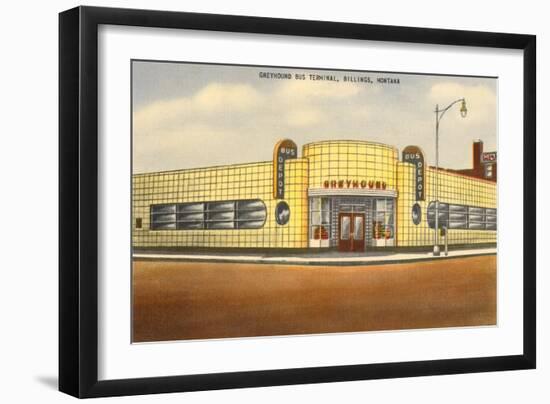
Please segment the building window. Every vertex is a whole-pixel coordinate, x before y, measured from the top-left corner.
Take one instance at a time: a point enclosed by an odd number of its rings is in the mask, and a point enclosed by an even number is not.
[[[205,222],[206,226],[206,229],[233,229],[237,227],[237,224],[235,220],[235,201],[225,201],[221,202],[213,202],[205,203],[206,209],[205,208],[206,218]]]
[[[487,208],[486,210],[485,208],[485,229],[488,230],[497,230],[497,210],[495,209],[491,209]]]
[[[136,222],[135,225],[136,229],[141,229],[142,227],[142,218],[136,218]]]
[[[386,240],[394,238],[394,201],[390,198],[378,198],[374,199],[372,227],[372,236],[373,240]]]
[[[330,210],[331,200],[328,198],[310,198],[310,238],[317,240],[328,240],[330,236],[330,220],[331,208]]]
[[[485,178],[493,178],[493,164],[486,164],[484,168],[485,172]]]
[[[264,226],[267,215],[266,207],[264,203],[258,199],[252,200],[220,201],[190,203],[151,205],[151,230],[183,230],[248,229],[257,229]]]
[[[176,204],[164,204],[162,205],[155,205],[151,206],[151,230],[176,230]]]
[[[284,201],[280,201],[276,206],[275,213],[275,217],[277,224],[282,225],[286,225],[288,222],[290,218],[290,208],[288,204]]]
[[[438,210],[438,227],[444,227],[448,229],[490,230],[496,230],[497,226],[497,209],[485,208],[471,206],[450,204],[440,202]],[[427,211],[427,220],[430,228],[435,228],[435,200],[429,203]]]
[[[421,222],[421,216],[422,218],[421,210],[421,206],[417,203],[415,203],[412,208],[411,217],[412,215],[412,220],[415,225],[419,225]]]
[[[257,199],[253,200],[244,200],[236,201],[236,221],[238,229],[256,229],[264,226],[266,219],[266,206],[261,200]]]
[[[188,230],[205,229],[205,203],[184,203],[182,204],[177,204],[177,230]],[[156,230],[154,226],[152,230]]]

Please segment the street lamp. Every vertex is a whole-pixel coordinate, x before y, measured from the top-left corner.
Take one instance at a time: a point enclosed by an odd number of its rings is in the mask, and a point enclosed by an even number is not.
[[[440,121],[446,112],[457,103],[461,102],[460,113],[462,118],[465,118],[467,114],[466,102],[464,98],[456,100],[443,109],[439,109],[438,103],[435,110],[436,118],[436,139],[435,143],[436,153],[436,163],[435,186],[435,216],[434,239],[433,256],[439,256],[440,254],[438,239],[439,231],[439,202],[438,198],[439,178],[439,125]]]

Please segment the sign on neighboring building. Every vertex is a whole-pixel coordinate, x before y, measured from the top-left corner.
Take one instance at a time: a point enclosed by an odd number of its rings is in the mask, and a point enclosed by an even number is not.
[[[425,169],[424,156],[422,150],[417,146],[407,146],[402,153],[402,158],[403,162],[406,162],[414,165],[415,169],[415,201],[421,201],[425,200]]]
[[[481,163],[485,164],[490,163],[496,163],[497,161],[497,152],[485,152],[481,154]]]
[[[289,159],[293,159],[297,158],[298,152],[296,144],[291,139],[285,139],[280,141],[275,145],[274,152],[274,199],[284,199],[285,183],[284,173],[285,161]]]

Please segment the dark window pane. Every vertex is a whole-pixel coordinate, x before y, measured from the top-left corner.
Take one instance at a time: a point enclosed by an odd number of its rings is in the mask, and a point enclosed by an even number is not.
[[[177,209],[179,214],[180,213],[185,213],[200,212],[204,211],[204,203],[184,203],[182,204],[178,204]]]
[[[265,220],[266,216],[266,210],[264,209],[265,210],[247,211],[243,211],[239,210],[238,213],[238,220]]]
[[[152,205],[151,209],[151,213],[155,214],[170,213],[175,213],[176,211],[176,205],[172,204],[173,205]]]
[[[468,208],[470,216],[471,215],[483,215],[485,214],[485,210],[484,208],[474,207],[470,207]]]
[[[233,220],[234,218],[234,211],[216,211],[212,212],[211,210],[208,215],[208,221],[217,220]]]
[[[265,221],[263,220],[259,221],[250,221],[238,222],[238,228],[241,229],[255,229],[263,227]]]
[[[469,220],[470,222],[474,222],[483,223],[484,221],[484,216],[482,215],[474,215],[470,214],[469,216]]]
[[[467,214],[468,211],[467,206],[461,205],[449,205],[449,212],[452,213],[458,213]]]
[[[208,211],[225,211],[234,210],[235,206],[235,202],[233,201],[224,201],[222,202],[208,202],[206,205]]]
[[[176,218],[176,214],[155,214],[157,215],[153,215],[152,218],[153,223],[158,223],[175,222]]]
[[[264,203],[260,200],[240,200],[242,201],[237,201],[237,210],[241,211],[242,210],[264,210],[264,212],[266,208]]]
[[[177,220],[180,221],[203,221],[204,219],[204,213],[200,212],[198,213],[179,213],[177,216]]]
[[[465,213],[450,213],[449,216],[449,222],[458,221],[462,222],[462,221],[466,222],[467,220],[467,214]]]
[[[155,230],[175,230],[176,228],[176,223],[174,222],[172,223],[152,223],[152,229]]]
[[[178,229],[183,230],[204,229],[204,222],[200,221],[202,222],[178,222],[177,227]]]
[[[234,227],[235,222],[233,221],[220,221],[218,222],[208,222],[206,223],[207,227],[207,229],[233,229]]]
[[[466,229],[468,228],[468,224],[467,221],[450,221],[449,224],[448,228],[451,229]]]

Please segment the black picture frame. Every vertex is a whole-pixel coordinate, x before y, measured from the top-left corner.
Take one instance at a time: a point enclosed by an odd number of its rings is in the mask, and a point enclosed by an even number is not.
[[[528,35],[403,27],[300,20],[142,10],[86,7],[78,7],[59,14],[59,273],[59,391],[81,398],[283,385],[495,371],[535,368],[536,362],[536,117],[536,36]],[[98,381],[98,136],[98,28],[100,24],[283,35],[380,41],[518,49],[523,51],[523,143],[524,203],[523,220],[523,353],[519,355],[390,363],[271,370]]]

